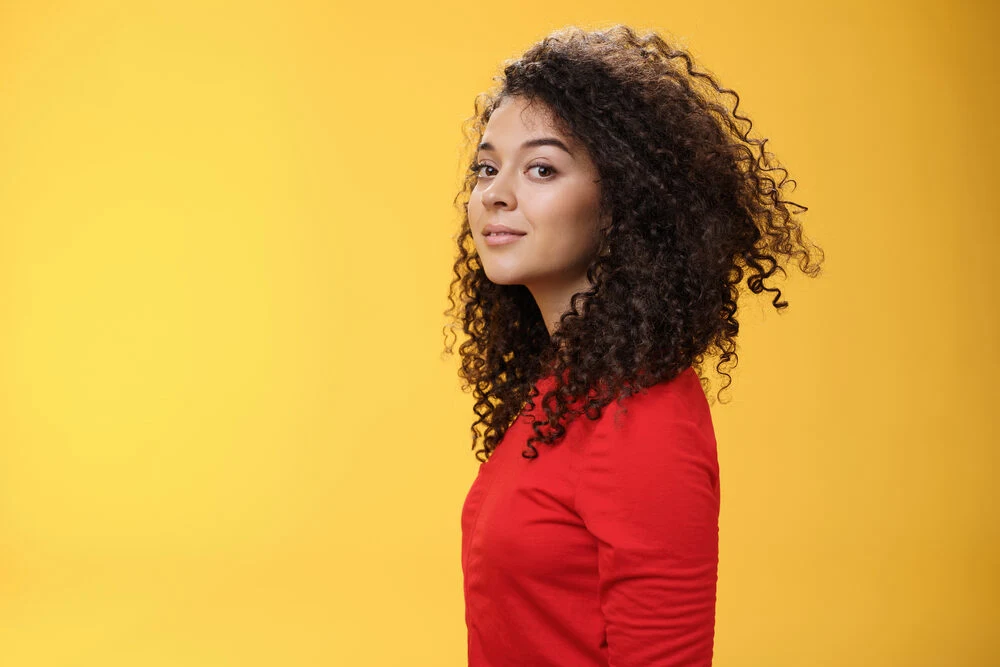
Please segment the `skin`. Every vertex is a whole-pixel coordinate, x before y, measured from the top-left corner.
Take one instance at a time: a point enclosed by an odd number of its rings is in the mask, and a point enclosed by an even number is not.
[[[507,285],[522,284],[530,291],[539,308],[550,335],[555,331],[560,316],[568,310],[572,295],[590,288],[585,272],[600,249],[600,231],[606,221],[600,216],[599,172],[583,145],[556,128],[552,111],[540,101],[530,104],[522,97],[507,97],[492,114],[485,129],[477,155],[478,179],[468,204],[468,212],[475,245],[487,277],[494,283]],[[501,224],[526,234],[513,243],[491,246],[486,243],[483,228],[489,224]],[[566,148],[551,144],[533,145],[527,142],[555,139]]]

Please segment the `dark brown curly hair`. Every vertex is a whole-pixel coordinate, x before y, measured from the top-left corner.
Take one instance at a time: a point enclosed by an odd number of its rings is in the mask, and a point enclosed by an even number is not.
[[[535,441],[553,445],[563,437],[568,423],[582,414],[596,420],[608,403],[674,377],[693,365],[707,394],[710,384],[701,371],[706,358],[718,356],[716,371],[727,379],[718,394],[733,382],[727,371],[736,367],[737,301],[744,284],[752,293],[770,292],[775,309],[787,308],[780,289],[765,282],[794,258],[803,274],[818,276],[824,252],[806,239],[794,215],[808,209],[783,197],[782,188],[795,183],[765,148],[766,139],[750,138],[751,120],[737,112],[740,97],[694,66],[691,56],[653,32],[642,34],[619,24],[606,30],[586,31],[573,27],[552,33],[506,65],[495,89],[476,97],[474,116],[464,125],[472,158],[492,113],[505,97],[521,97],[550,107],[560,127],[585,145],[599,171],[602,213],[611,214],[601,250],[586,273],[592,288],[576,294],[551,337],[531,293],[523,285],[499,285],[488,280],[474,246],[467,207],[477,177],[473,166],[454,202],[463,214],[446,313],[454,322],[445,328],[445,351],[453,354],[454,330],[460,326],[468,339],[460,345],[462,390],[474,390],[476,420],[471,427],[476,458],[485,463],[523,407],[534,409],[537,379],[554,375],[555,385],[541,398],[546,420],[536,421],[522,456],[536,458]],[[736,99],[731,110],[719,101],[724,94]]]

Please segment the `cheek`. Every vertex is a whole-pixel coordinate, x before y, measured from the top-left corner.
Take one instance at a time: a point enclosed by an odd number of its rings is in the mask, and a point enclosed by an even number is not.
[[[481,198],[473,194],[470,198],[466,206],[468,222],[472,238],[473,245],[478,253],[484,251],[481,245],[481,236],[475,232],[480,226],[480,218],[484,211]]]
[[[560,231],[575,239],[577,245],[586,245],[590,243],[590,238],[598,225],[600,202],[589,194],[577,191],[568,194],[559,200],[552,210],[552,219],[559,222]]]
[[[470,222],[474,222],[478,218],[482,211],[482,204],[481,197],[474,192],[471,196],[466,206],[467,214],[469,218]]]

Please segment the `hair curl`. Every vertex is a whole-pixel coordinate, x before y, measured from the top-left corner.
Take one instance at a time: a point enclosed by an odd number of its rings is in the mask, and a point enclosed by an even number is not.
[[[454,353],[447,335],[460,325],[468,339],[459,348],[464,391],[474,390],[473,451],[485,463],[525,404],[533,410],[539,378],[554,374],[556,384],[541,398],[546,418],[535,423],[522,456],[536,458],[538,440],[552,446],[564,436],[567,424],[582,414],[596,420],[608,403],[672,378],[693,365],[707,394],[709,383],[702,375],[704,359],[718,355],[716,371],[727,379],[718,395],[733,382],[727,371],[736,367],[737,303],[744,281],[751,293],[772,292],[775,310],[787,307],[779,288],[766,283],[777,272],[787,276],[782,264],[796,258],[803,274],[818,276],[824,252],[805,238],[794,215],[809,209],[781,197],[784,186],[796,184],[765,148],[766,139],[750,138],[751,120],[737,112],[740,97],[694,66],[691,56],[654,33],[639,34],[625,25],[587,32],[573,27],[554,32],[506,65],[495,89],[476,97],[474,116],[466,122],[467,150],[475,151],[491,115],[503,99],[512,95],[548,106],[562,129],[585,145],[600,173],[602,213],[611,213],[601,250],[586,272],[592,288],[574,295],[551,338],[533,297],[524,285],[496,285],[487,278],[475,248],[466,208],[477,177],[471,170],[454,202],[463,213],[449,293],[451,324],[445,328],[445,351]],[[719,102],[721,94],[736,98],[731,110]]]

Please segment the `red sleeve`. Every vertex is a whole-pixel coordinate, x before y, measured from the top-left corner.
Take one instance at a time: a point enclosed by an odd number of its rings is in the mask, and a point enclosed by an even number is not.
[[[605,621],[610,667],[709,666],[712,662],[714,634],[718,553],[719,481],[715,438],[710,419],[701,414],[697,425],[689,413],[679,414],[683,404],[674,393],[640,394],[625,400],[627,412],[620,412],[618,403],[610,404],[587,449],[581,455],[576,508],[591,533],[597,538],[601,606]]]

